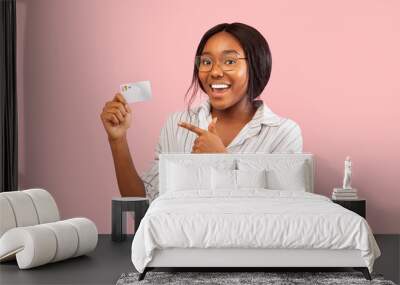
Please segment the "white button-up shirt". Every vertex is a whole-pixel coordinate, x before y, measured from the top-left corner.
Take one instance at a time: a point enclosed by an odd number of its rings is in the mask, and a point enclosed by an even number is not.
[[[294,153],[302,152],[303,148],[303,143],[301,130],[297,123],[290,119],[281,117],[272,112],[268,106],[261,100],[255,100],[257,110],[253,117],[240,131],[226,148],[228,153]],[[195,125],[203,129],[207,130],[212,118],[210,111],[210,102],[207,100],[197,107],[194,108],[190,114],[186,111],[172,113],[168,118],[161,131],[158,144],[156,146],[154,159],[149,170],[141,175],[140,175],[145,185],[146,195],[152,202],[158,195],[159,176],[158,163],[160,153],[191,153],[194,140],[198,137],[195,133],[177,125],[182,121]]]

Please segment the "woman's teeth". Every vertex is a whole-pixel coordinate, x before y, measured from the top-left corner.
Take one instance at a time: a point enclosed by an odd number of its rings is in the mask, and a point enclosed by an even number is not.
[[[211,87],[213,91],[220,92],[224,91],[230,87],[230,85],[224,84],[212,84]]]

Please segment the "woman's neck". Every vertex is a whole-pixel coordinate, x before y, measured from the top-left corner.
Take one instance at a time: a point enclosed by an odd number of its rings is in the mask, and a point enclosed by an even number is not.
[[[253,104],[247,100],[246,96],[245,98],[234,105],[226,109],[222,110],[218,110],[211,107],[210,113],[211,111],[212,118],[218,117],[218,122],[234,124],[234,123],[241,124],[245,124],[251,120],[255,113],[258,108]]]

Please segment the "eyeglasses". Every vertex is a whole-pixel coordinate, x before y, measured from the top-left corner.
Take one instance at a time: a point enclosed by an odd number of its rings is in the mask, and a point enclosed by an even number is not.
[[[220,68],[224,71],[231,71],[236,69],[240,66],[239,61],[239,60],[244,59],[248,59],[244,57],[241,58],[235,55],[223,55],[220,59],[220,65],[219,63]],[[197,69],[198,67],[199,72],[207,72],[211,71],[213,66],[214,62],[211,56],[205,55],[199,55],[195,57],[195,62]]]

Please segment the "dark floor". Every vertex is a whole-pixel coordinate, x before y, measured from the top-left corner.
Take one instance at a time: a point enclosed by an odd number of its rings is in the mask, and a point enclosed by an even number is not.
[[[112,242],[110,235],[99,235],[99,240],[96,249],[88,255],[53,263],[27,270],[19,270],[16,261],[0,264],[0,285],[17,284],[115,284],[121,274],[125,272],[134,271],[134,268],[130,258],[130,254],[132,238],[120,243]]]
[[[115,284],[121,274],[125,272],[134,271],[130,256],[130,252],[132,237],[121,243],[112,242],[110,235],[100,235],[98,245],[95,251],[88,255],[43,266],[27,270],[19,270],[17,266],[16,262],[11,262],[0,264],[0,285],[13,284]],[[376,239],[382,252],[382,256],[375,261],[374,272],[384,274],[385,278],[393,281],[398,284],[400,277],[400,235],[375,235]]]

